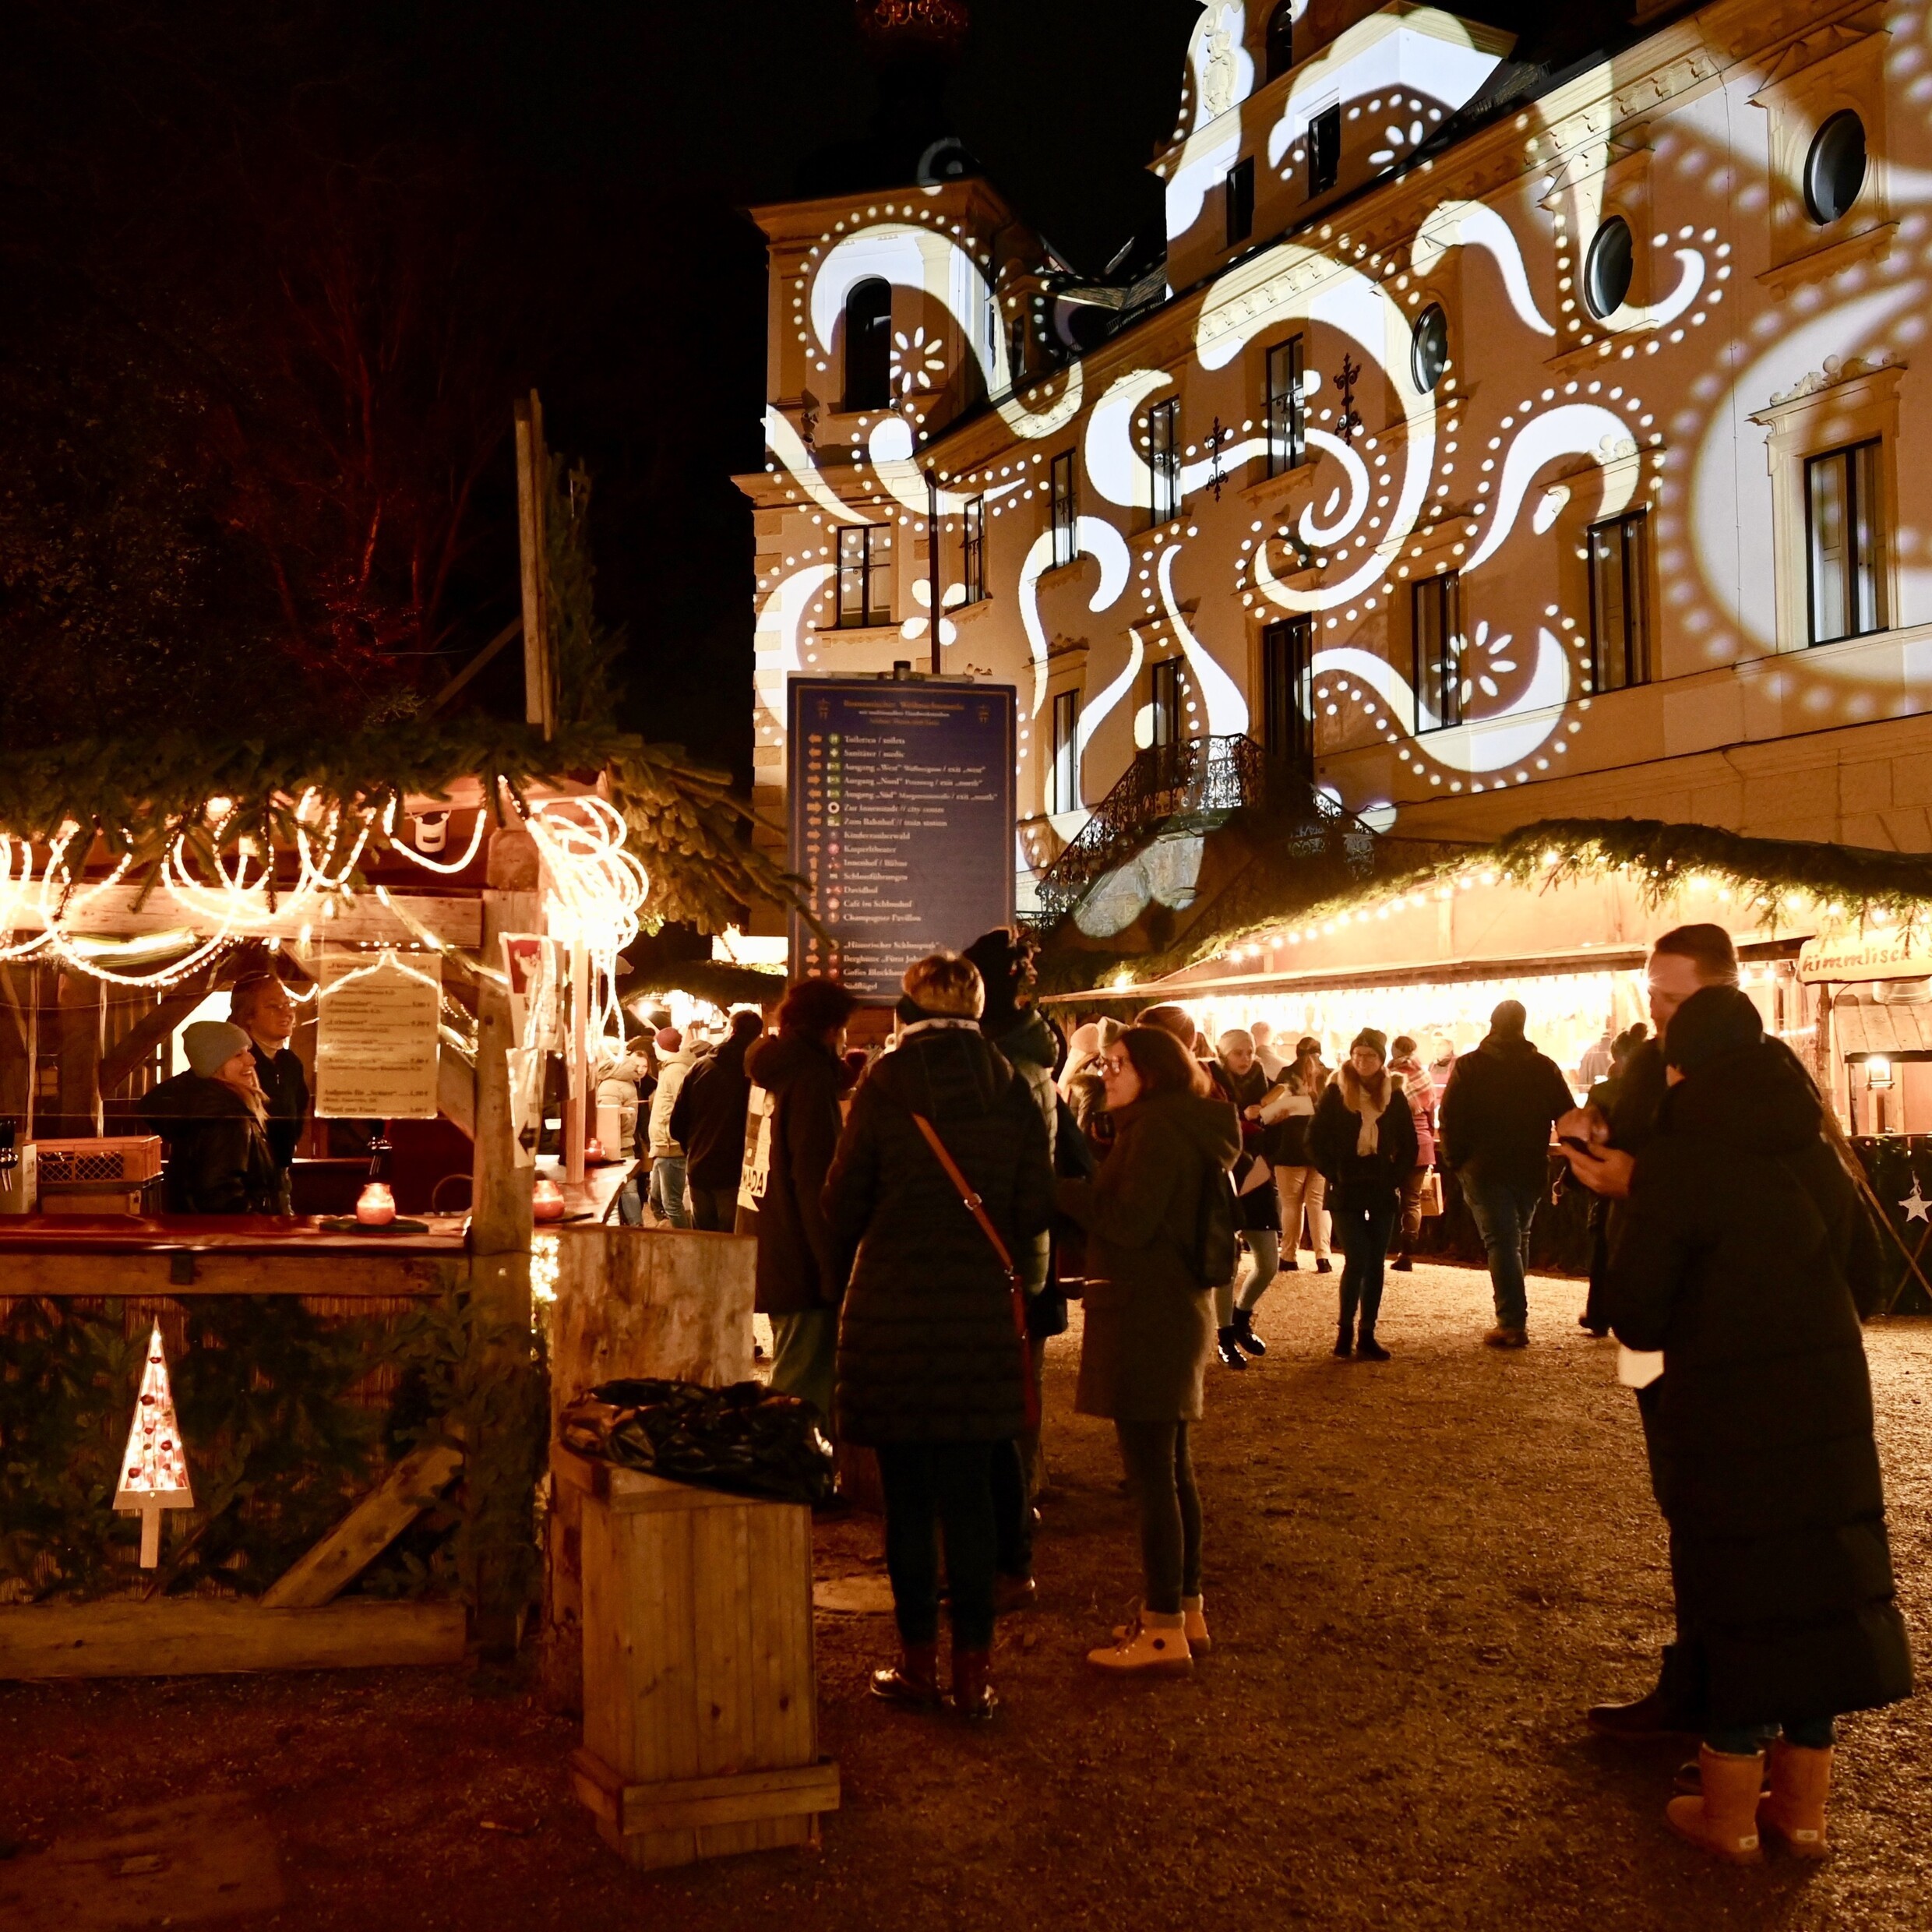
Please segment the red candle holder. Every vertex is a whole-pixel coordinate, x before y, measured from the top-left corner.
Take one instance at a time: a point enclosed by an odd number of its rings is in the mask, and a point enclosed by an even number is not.
[[[361,1225],[380,1228],[393,1223],[397,1217],[397,1206],[392,1190],[387,1183],[372,1179],[367,1183],[358,1197],[354,1210],[355,1218]]]
[[[539,1223],[560,1222],[564,1218],[567,1205],[563,1190],[555,1180],[546,1176],[539,1175],[534,1182],[532,1199],[533,1218]]]

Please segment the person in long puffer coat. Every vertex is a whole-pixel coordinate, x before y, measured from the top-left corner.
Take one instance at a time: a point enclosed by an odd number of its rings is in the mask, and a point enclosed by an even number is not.
[[[1665,1354],[1659,1417],[1670,1479],[1660,1498],[1671,1525],[1674,1581],[1687,1624],[1697,1631],[1706,1721],[1696,1793],[1670,1800],[1668,1821],[1700,1846],[1733,1862],[1757,1863],[1761,1824],[1803,1856],[1823,1856],[1835,1716],[1903,1700],[1913,1687],[1909,1643],[1895,1599],[1856,1287],[1875,1269],[1874,1236],[1852,1180],[1821,1130],[1820,1097],[1781,1043],[1765,1039],[1754,1003],[1735,986],[1709,985],[1688,997],[1671,1019],[1663,1050],[1670,1082],[1657,1133],[1638,1157],[1609,1264],[1603,1306],[1620,1342]],[[1760,1798],[1768,1745],[1771,1789]]]
[[[971,962],[949,954],[930,955],[908,969],[899,1044],[872,1066],[857,1091],[823,1193],[837,1278],[847,1280],[837,1344],[836,1408],[842,1440],[876,1449],[886,1503],[886,1550],[902,1649],[899,1665],[874,1673],[874,1694],[903,1705],[936,1705],[940,1574],[936,1535],[943,1525],[954,1641],[953,1695],[964,1715],[989,1716],[996,1703],[989,1682],[997,1538],[992,1470],[996,1446],[1016,1440],[1027,1425],[1025,1319],[999,1256],[918,1124],[929,1123],[1017,1264],[1051,1220],[1053,1179],[1043,1119],[1028,1084],[979,1031],[984,985]]]

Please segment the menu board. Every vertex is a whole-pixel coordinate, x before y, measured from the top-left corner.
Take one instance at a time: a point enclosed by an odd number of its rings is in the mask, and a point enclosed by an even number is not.
[[[315,1112],[317,1117],[371,1119],[432,1118],[438,1113],[441,958],[435,954],[402,954],[386,948],[380,952],[325,952],[319,965]]]
[[[792,975],[834,977],[867,1003],[892,1003],[906,966],[936,948],[961,949],[989,929],[1011,923],[1014,912],[1015,693],[1013,686],[929,679],[792,679],[790,686],[790,862],[828,936],[821,937],[795,914],[789,940]]]

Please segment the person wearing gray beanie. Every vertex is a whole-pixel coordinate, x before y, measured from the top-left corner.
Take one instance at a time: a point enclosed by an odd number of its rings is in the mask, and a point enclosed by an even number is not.
[[[227,1021],[199,1021],[185,1028],[181,1038],[189,1070],[160,1083],[137,1102],[137,1111],[165,1142],[164,1206],[172,1215],[277,1215],[283,1211],[281,1180],[265,1131],[266,1104],[256,1074],[252,1042],[242,1028]]]

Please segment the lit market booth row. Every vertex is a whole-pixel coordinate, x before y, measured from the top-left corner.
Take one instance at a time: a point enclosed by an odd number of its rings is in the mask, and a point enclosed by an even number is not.
[[[398,732],[283,758],[239,747],[207,777],[185,750],[123,761],[112,777],[56,753],[0,770],[0,1676],[442,1661],[513,1638],[538,1597],[533,1502],[550,1421],[531,1299],[533,1216],[559,1225],[537,1261],[539,1294],[575,1292],[569,1345],[594,1358],[612,1324],[607,1291],[696,1296],[668,1236],[615,1271],[603,1214],[623,1165],[599,1163],[591,1070],[629,1025],[619,1009],[620,955],[647,918],[681,916],[720,927],[755,880],[719,777],[615,734],[549,745],[506,728],[501,744]],[[184,1043],[249,980],[271,982],[296,1015],[291,1046],[308,1102],[291,1123],[285,1197],[245,1212],[175,1212],[173,1128],[143,1114],[142,1098],[184,1073]],[[749,1267],[732,1236],[729,1236],[665,1372],[721,1380],[749,1369]]]
[[[1709,922],[1725,927],[1736,943],[1743,982],[1769,1031],[1791,1045],[1828,1095],[1902,1232],[1920,1190],[1932,1194],[1932,860],[1911,855],[1742,837],[1711,828],[1623,820],[1538,825],[1401,877],[1376,879],[1346,895],[1215,935],[1176,968],[1144,977],[1126,965],[1091,992],[1055,996],[1072,1013],[1126,1012],[1159,1000],[1179,1002],[1207,1035],[1266,1021],[1283,1051],[1303,1035],[1318,1038],[1331,1065],[1362,1027],[1416,1038],[1423,1064],[1445,1077],[1447,1060],[1478,1043],[1500,1001],[1521,1002],[1530,1038],[1562,1068],[1580,1099],[1606,1070],[1609,1039],[1647,1014],[1643,964],[1652,940],[1675,925]],[[1539,1218],[1539,1264],[1581,1269],[1587,1258],[1579,1200]],[[1433,1238],[1474,1253],[1472,1232],[1452,1211]]]

